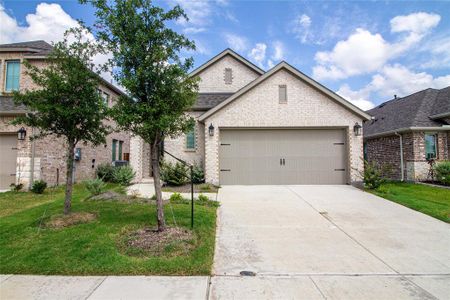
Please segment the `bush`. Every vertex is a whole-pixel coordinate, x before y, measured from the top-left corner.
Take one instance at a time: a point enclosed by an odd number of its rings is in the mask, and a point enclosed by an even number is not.
[[[114,168],[113,177],[113,181],[120,184],[124,186],[129,186],[134,178],[135,177],[135,173],[131,167],[129,166],[121,166],[123,167]]]
[[[166,183],[169,185],[175,186],[179,186],[187,183],[189,179],[188,175],[188,171],[187,167],[182,164],[178,162],[174,164],[173,164],[169,162],[162,162],[161,167],[161,179]]]
[[[366,161],[364,161],[364,172],[362,173],[364,180],[364,184],[366,188],[371,189],[377,189],[382,184],[386,181],[385,180],[382,176],[383,170],[378,166],[374,163],[370,163]]]
[[[193,167],[193,174],[192,179],[194,184],[199,184],[204,183],[205,179],[204,176],[204,172],[202,167],[196,164]]]
[[[436,179],[443,184],[448,185],[450,185],[450,161],[446,161],[438,163],[437,163],[434,168],[435,173],[436,175]]]
[[[11,185],[10,183],[10,187],[12,191],[17,192],[23,189],[23,185],[22,183],[16,184],[12,183]]]
[[[101,194],[106,185],[104,181],[100,178],[96,177],[98,178],[84,181],[84,184],[86,188],[90,193],[92,195],[97,195]]]
[[[114,175],[115,167],[110,164],[99,164],[96,170],[96,176],[101,179],[105,182],[114,182]]]
[[[184,199],[180,193],[174,193],[170,196],[169,201],[173,203],[178,203],[178,204],[182,203],[186,203],[187,201],[188,200]]]
[[[31,188],[31,192],[35,193],[36,194],[42,194],[45,190],[47,187],[47,183],[45,181],[41,180],[36,180],[38,181],[34,181]]]

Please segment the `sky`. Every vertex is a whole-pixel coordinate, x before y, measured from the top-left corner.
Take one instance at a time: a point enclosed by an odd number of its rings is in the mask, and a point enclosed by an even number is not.
[[[268,70],[281,61],[285,61],[366,111],[396,95],[400,97],[428,88],[441,88],[450,85],[450,1],[270,1],[196,0],[159,0],[154,3],[167,9],[177,4],[184,8],[190,20],[174,22],[168,25],[196,42],[196,52],[181,54],[194,56],[196,68],[226,48],[231,48],[263,69]],[[81,5],[75,0],[54,1],[0,0],[0,44],[7,43],[43,39],[49,42],[61,40],[65,30],[76,25],[79,19],[91,26],[95,21],[94,9],[88,5]]]

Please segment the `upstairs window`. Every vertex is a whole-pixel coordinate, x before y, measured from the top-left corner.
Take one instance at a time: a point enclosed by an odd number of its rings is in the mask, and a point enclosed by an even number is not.
[[[6,71],[5,90],[6,92],[10,92],[19,90],[20,72],[20,61],[16,60],[12,61],[6,61]]]
[[[285,85],[279,85],[279,103],[287,103],[287,86]]]
[[[425,158],[428,159],[434,159],[437,157],[436,136],[435,134],[425,134]]]
[[[102,92],[101,95],[103,99],[105,105],[108,106],[109,104],[109,99],[110,97],[108,93]]]
[[[225,84],[232,84],[232,69],[230,68],[225,68],[225,74],[224,76]]]
[[[194,129],[193,129],[186,133],[186,149],[189,150],[195,150],[195,133]]]

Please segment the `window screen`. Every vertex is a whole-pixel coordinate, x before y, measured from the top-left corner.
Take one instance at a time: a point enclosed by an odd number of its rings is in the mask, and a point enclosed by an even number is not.
[[[232,69],[230,68],[225,68],[225,84],[232,84]]]
[[[436,135],[432,134],[425,134],[425,151],[426,159],[431,159],[436,158],[437,155],[436,150]]]
[[[186,148],[191,150],[194,149],[195,149],[195,133],[193,128],[192,130],[187,133],[186,134]]]
[[[282,103],[286,103],[287,101],[287,86],[285,85],[279,85],[279,102]]]
[[[8,92],[19,90],[20,72],[20,61],[6,61],[6,74],[5,91]]]

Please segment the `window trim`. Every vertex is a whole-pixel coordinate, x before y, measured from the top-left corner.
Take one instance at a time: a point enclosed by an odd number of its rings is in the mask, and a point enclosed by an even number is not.
[[[186,133],[185,136],[185,151],[190,151],[188,152],[196,151],[197,144],[196,139],[196,131],[194,127],[193,129]],[[190,134],[194,135],[193,136],[193,146],[191,149],[188,145],[188,139]]]
[[[278,86],[278,99],[280,104],[287,104],[288,102],[287,89],[287,85],[285,84],[281,84],[279,85]],[[281,99],[281,91],[284,87],[284,100]]]
[[[21,63],[20,59],[12,59],[8,60],[4,60],[4,92],[7,93],[13,93],[11,92],[16,91],[20,90],[20,77],[21,67]],[[18,63],[19,66],[18,83],[17,89],[14,89],[14,88],[10,90],[7,89],[8,71],[8,65],[11,63]]]
[[[117,155],[117,144],[118,140],[117,139],[113,139],[112,142],[112,146],[111,150],[112,158],[111,156],[112,162],[116,161]]]
[[[438,138],[436,133],[429,133],[425,132],[424,135],[425,154],[425,159],[433,159],[437,159],[438,155]],[[428,158],[427,145],[427,136],[432,136],[434,139],[434,156],[429,158]]]

